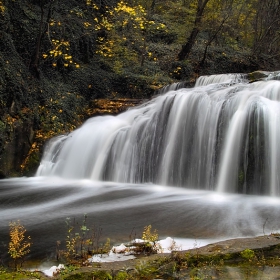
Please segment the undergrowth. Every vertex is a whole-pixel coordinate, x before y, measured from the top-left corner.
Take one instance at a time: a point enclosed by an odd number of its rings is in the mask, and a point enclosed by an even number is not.
[[[114,280],[119,280],[180,279],[189,279],[193,280],[204,279],[228,279],[229,269],[244,279],[253,279],[258,278],[261,272],[260,268],[279,266],[279,260],[280,246],[276,245],[268,248],[256,250],[246,249],[240,252],[228,253],[221,253],[219,248],[208,254],[201,254],[199,248],[187,253],[176,251],[176,247],[170,255],[163,257],[159,257],[147,260],[140,257],[132,267],[124,267],[120,270],[103,271],[101,265],[94,266],[86,261],[88,257],[94,254],[108,254],[111,248],[109,238],[105,244],[100,243],[102,229],[94,226],[88,227],[87,215],[85,214],[81,223],[69,218],[66,219],[66,229],[65,248],[60,250],[61,242],[59,241],[57,245],[57,256],[58,260],[66,260],[67,262],[64,269],[58,272],[55,279],[62,279],[73,280],[77,279]],[[17,271],[11,271],[8,267],[0,266],[0,279],[45,279],[39,272],[21,271],[21,265],[31,246],[30,237],[26,237],[26,229],[18,222],[10,222],[10,233],[11,241],[9,245],[8,251],[11,257],[14,261],[14,267]],[[135,253],[146,255],[157,253],[160,248],[156,246],[158,239],[158,234],[157,230],[152,230],[152,226],[149,225],[143,228],[142,239],[136,246],[136,241],[130,243]],[[80,266],[87,266],[87,271],[84,271]]]

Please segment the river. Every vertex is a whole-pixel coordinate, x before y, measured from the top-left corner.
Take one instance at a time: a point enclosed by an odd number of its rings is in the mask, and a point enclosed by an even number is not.
[[[4,256],[7,251],[9,236],[9,221],[21,220],[32,240],[31,258],[48,259],[55,258],[57,241],[61,241],[61,248],[65,247],[67,231],[66,219],[70,218],[79,227],[83,222],[83,216],[87,214],[87,226],[101,232],[100,242],[104,242],[108,236],[113,244],[125,242],[135,237],[141,237],[144,226],[151,224],[163,239],[168,236],[190,240],[193,246],[206,241],[210,242],[231,238],[268,234],[280,230],[280,182],[279,178],[280,162],[280,104],[280,80],[267,80],[249,84],[246,75],[234,74],[202,77],[198,80],[194,88],[181,88],[176,85],[164,89],[157,97],[146,103],[116,116],[94,117],[70,134],[57,137],[48,142],[39,168],[35,177],[6,179],[0,181],[0,235],[2,244],[0,253]]]

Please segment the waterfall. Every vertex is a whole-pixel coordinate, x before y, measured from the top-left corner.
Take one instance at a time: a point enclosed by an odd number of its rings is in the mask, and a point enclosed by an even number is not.
[[[178,84],[165,89],[162,93],[150,101],[116,116],[104,116],[94,117],[85,122],[82,126],[68,135],[52,139],[46,146],[42,160],[36,176],[58,176],[68,178],[137,183],[152,183],[173,186],[179,186],[194,189],[215,190],[221,192],[252,194],[266,194],[279,197],[280,191],[280,179],[278,175],[280,168],[280,81],[276,81],[280,75],[275,75],[275,81],[271,78],[264,81],[249,83],[245,75],[239,74],[227,74],[200,77],[193,88],[183,88]]]

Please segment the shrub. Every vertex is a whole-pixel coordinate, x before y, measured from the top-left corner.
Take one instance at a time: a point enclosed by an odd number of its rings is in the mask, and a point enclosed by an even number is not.
[[[111,247],[110,244],[110,239],[108,238],[105,244],[101,245],[99,241],[100,241],[102,230],[103,229],[94,227],[90,228],[87,225],[87,216],[88,215],[84,214],[84,218],[81,225],[77,222],[68,218],[66,220],[67,227],[66,246],[66,250],[62,251],[59,250],[60,241],[58,241],[57,246],[57,259],[61,255],[65,257],[69,263],[73,263],[82,262],[82,263],[88,259],[88,257],[94,254],[101,254],[108,253]]]
[[[10,225],[10,237],[9,248],[8,252],[13,259],[15,268],[17,270],[20,268],[23,262],[23,257],[30,252],[31,243],[30,240],[31,240],[30,236],[27,237],[25,236],[26,230],[23,225],[21,225],[19,220],[16,222],[10,222],[9,227]]]

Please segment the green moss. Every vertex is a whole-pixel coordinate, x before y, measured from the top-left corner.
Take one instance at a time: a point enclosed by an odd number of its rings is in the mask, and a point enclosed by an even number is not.
[[[120,273],[119,271],[114,279],[117,280],[127,280],[129,278],[129,274],[128,276],[127,272],[123,271],[120,271]]]
[[[76,273],[72,275],[68,276],[65,276],[61,279],[70,280],[92,280],[93,278],[93,274],[89,272],[84,272],[82,273]]]
[[[267,77],[269,73],[264,71],[254,71],[256,72],[252,72],[248,74],[248,79],[252,82],[257,81],[263,79]]]
[[[24,271],[14,272],[9,272],[2,268],[1,270],[0,268],[0,280],[5,279],[5,280],[10,279],[17,280],[21,280],[30,279],[28,280],[37,279],[41,279],[41,275],[39,273],[35,272]]]
[[[93,273],[94,279],[99,280],[112,280],[113,278],[109,272],[103,271],[96,271]]]
[[[246,259],[247,260],[252,260],[255,256],[255,254],[253,250],[249,249],[246,249],[242,251],[241,254],[242,258]]]

